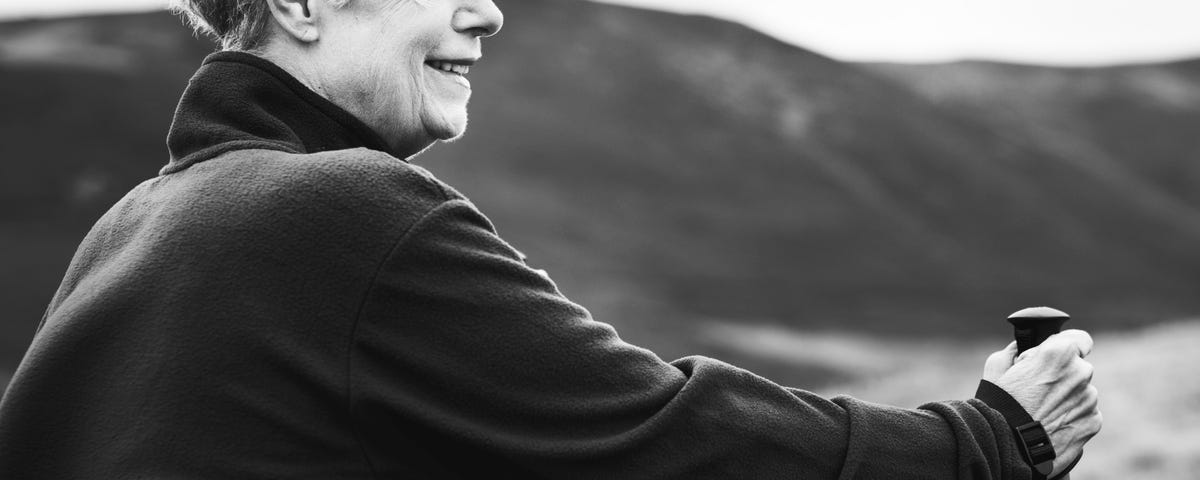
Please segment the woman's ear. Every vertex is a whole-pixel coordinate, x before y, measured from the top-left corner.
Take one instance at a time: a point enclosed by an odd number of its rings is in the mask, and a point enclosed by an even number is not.
[[[309,43],[317,41],[321,35],[312,11],[309,7],[310,0],[266,0],[277,25],[290,36],[303,43]]]

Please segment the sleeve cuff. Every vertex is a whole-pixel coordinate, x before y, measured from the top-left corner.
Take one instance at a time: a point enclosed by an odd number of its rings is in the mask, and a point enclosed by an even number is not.
[[[981,380],[974,397],[997,411],[1004,417],[1008,424],[1023,458],[1032,467],[1034,480],[1046,480],[1053,470],[1053,461],[1056,455],[1048,435],[1040,423],[1034,420],[1030,414],[1005,390],[986,380]],[[1057,480],[1065,477],[1078,461],[1078,457],[1074,463],[1052,480]]]
[[[1014,399],[1008,392],[996,385],[986,380],[981,380],[974,397],[1000,413],[1009,423],[1011,427],[1015,427],[1033,422],[1034,420],[1021,404]]]

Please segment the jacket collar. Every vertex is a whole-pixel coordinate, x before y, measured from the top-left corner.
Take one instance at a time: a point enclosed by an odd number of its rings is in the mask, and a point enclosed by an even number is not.
[[[226,51],[209,54],[189,83],[178,105],[167,139],[170,161],[159,174],[169,174],[233,150],[252,149],[266,149],[300,153],[309,153],[363,147],[395,155],[379,135],[353,115],[308,88],[283,69],[264,59],[247,53]]]

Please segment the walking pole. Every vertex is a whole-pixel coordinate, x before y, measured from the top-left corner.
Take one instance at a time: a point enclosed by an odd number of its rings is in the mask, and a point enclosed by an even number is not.
[[[1026,350],[1037,346],[1050,336],[1060,332],[1063,324],[1071,318],[1064,312],[1048,307],[1036,307],[1020,310],[1007,317],[1014,329],[1014,337],[1017,343],[1018,355]],[[1053,467],[1053,456],[1047,461],[1036,462],[1040,455],[1053,454],[1053,448],[1040,424],[1036,424],[1036,430],[1040,430],[1042,440],[1026,426],[1016,426],[1020,447],[1027,460],[1044,477],[1048,477]],[[1070,480],[1069,474],[1065,474],[1055,480]],[[1075,465],[1070,465],[1068,471]]]

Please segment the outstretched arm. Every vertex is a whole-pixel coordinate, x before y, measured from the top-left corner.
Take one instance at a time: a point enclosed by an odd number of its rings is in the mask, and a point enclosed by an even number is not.
[[[575,478],[804,478],[808,479],[903,478],[1022,479],[1030,477],[999,414],[976,400],[930,404],[914,410],[875,405],[844,397],[826,399],[805,391],[782,387],[749,372],[712,359],[691,357],[667,363],[648,351],[623,342],[609,325],[592,320],[587,311],[564,298],[550,280],[524,264],[519,255],[496,235],[489,222],[467,201],[453,199],[433,209],[407,232],[381,266],[376,283],[365,300],[352,349],[350,402],[369,457],[383,465],[388,458],[412,453],[413,445],[394,442],[400,431],[421,431],[432,442],[471,446],[459,457],[442,460],[450,471],[514,469],[538,475]]]

